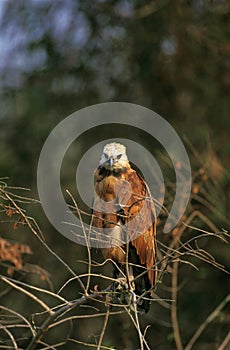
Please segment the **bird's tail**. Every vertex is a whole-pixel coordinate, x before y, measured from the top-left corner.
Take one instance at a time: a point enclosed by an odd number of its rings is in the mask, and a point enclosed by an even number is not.
[[[147,272],[143,274],[144,271],[142,267],[136,266],[134,266],[133,269],[134,280],[135,288],[135,293],[137,297],[137,306],[139,311],[147,313],[149,311],[151,303],[151,295],[150,291],[151,289],[151,285],[148,278]]]

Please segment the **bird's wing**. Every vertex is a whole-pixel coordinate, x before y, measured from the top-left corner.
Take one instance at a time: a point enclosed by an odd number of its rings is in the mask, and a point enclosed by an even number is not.
[[[151,286],[154,286],[156,277],[156,267],[153,266],[156,264],[156,230],[155,209],[150,192],[144,180],[137,172],[131,169],[125,174],[125,180],[130,183],[132,192],[128,202],[123,208],[126,218],[128,230],[127,231],[131,244],[135,248],[141,264],[148,269],[148,276]]]
[[[135,249],[135,254],[137,254],[140,264],[148,269],[148,278],[151,286],[154,286],[156,277],[155,265],[156,249],[156,233],[155,210],[151,195],[145,182],[141,176],[134,169],[130,168],[123,172],[118,181],[113,176],[105,177],[101,176],[98,169],[95,174],[95,190],[98,196],[95,198],[93,214],[93,226],[100,228],[113,228],[119,225],[121,219],[127,226],[127,239]],[[104,249],[104,255],[120,262],[124,260],[124,255],[121,249],[109,249]],[[106,203],[106,211],[103,206],[103,202],[99,199],[102,198]],[[111,203],[111,210],[108,210],[109,203]],[[118,212],[119,207],[124,214]]]

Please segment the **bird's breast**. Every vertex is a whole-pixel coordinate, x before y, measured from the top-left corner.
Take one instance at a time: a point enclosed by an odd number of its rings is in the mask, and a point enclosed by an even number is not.
[[[112,176],[107,176],[109,177],[105,177],[100,181],[96,182],[95,186],[95,190],[98,196],[106,202],[111,201],[115,198],[116,195],[115,194],[114,187],[117,180],[116,178]]]
[[[123,238],[122,225],[119,223],[112,228],[111,227],[106,239],[108,239],[111,247],[102,249],[103,254],[106,259],[110,259],[122,265],[125,261],[126,252],[125,251],[123,242]]]

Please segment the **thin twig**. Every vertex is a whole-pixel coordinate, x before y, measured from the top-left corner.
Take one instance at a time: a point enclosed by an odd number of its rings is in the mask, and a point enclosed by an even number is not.
[[[39,240],[45,247],[58,261],[62,263],[71,274],[76,277],[83,291],[84,292],[85,292],[85,288],[84,285],[80,279],[78,279],[76,274],[63,259],[60,258],[46,243],[42,237],[44,237],[43,236],[39,227],[34,219],[32,217],[31,219],[38,231],[38,232],[35,230],[30,221],[29,218],[24,212],[11,197],[12,196],[9,196],[7,192],[0,187],[0,193],[1,191],[12,204],[17,210],[23,218],[25,222],[31,231]],[[40,234],[37,233],[39,232]]]
[[[16,285],[20,285],[28,288],[51,296],[65,303],[69,302],[66,299],[55,293],[45,289],[33,286],[29,284],[7,277],[7,280],[10,281]]]
[[[139,335],[139,332],[141,332],[140,328],[136,322],[135,318],[133,316],[130,311],[127,307],[124,307],[128,315],[132,321],[132,322],[136,329]],[[142,334],[141,333],[141,337],[144,344],[147,350],[151,350],[148,345],[146,340],[144,338]]]
[[[52,314],[52,310],[49,308],[47,304],[46,304],[40,299],[33,294],[26,290],[20,287],[11,281],[7,278],[3,276],[0,276],[0,278],[1,280],[15,288],[17,290],[25,294],[30,297],[30,298],[36,302],[41,306],[50,314]]]
[[[16,350],[18,349],[18,347],[15,339],[13,335],[7,328],[8,327],[6,327],[1,324],[0,325],[0,329],[4,330],[7,335],[8,335],[11,341],[13,346],[15,349]]]
[[[133,299],[134,311],[135,319],[137,327],[138,337],[139,335],[140,346],[140,350],[144,350],[144,346],[143,342],[144,336],[142,334],[139,321],[138,313],[137,309],[137,305],[136,294],[133,292],[132,291]]]
[[[84,235],[86,247],[87,247],[88,259],[88,273],[87,280],[85,288],[85,294],[87,294],[89,289],[91,276],[90,274],[91,272],[91,253],[89,243],[90,236],[88,237],[87,237],[81,214],[81,212],[75,199],[68,189],[66,191],[67,193],[70,197],[73,203],[76,210],[81,224],[81,228]]]
[[[109,291],[107,289],[100,292],[96,292],[88,295],[84,295],[80,298],[71,302],[61,307],[56,311],[52,311],[45,321],[43,323],[39,328],[38,331],[34,337],[33,337],[26,350],[34,350],[36,346],[37,345],[48,330],[51,324],[60,316],[68,311],[73,310],[73,309],[90,301],[91,300],[95,300],[101,297],[101,293],[105,293]]]
[[[107,307],[107,311],[105,316],[103,326],[100,337],[98,342],[97,349],[98,350],[102,349],[101,348],[102,342],[104,337],[105,331],[107,326],[110,313],[109,307]]]
[[[177,301],[177,297],[178,289],[177,285],[178,275],[178,269],[179,261],[177,260],[173,262],[172,281],[172,299],[173,301],[171,309],[172,327],[173,327],[174,337],[177,349],[178,350],[183,350],[183,348],[180,333],[178,321],[177,308],[178,308]]]
[[[20,319],[23,320],[30,330],[33,336],[34,334],[35,336],[35,333],[28,320],[22,315],[13,310],[8,308],[1,305],[0,304],[0,309],[1,309],[16,316]]]
[[[224,299],[214,310],[201,325],[197,330],[186,346],[184,350],[191,350],[194,344],[197,340],[208,325],[208,324],[212,322],[215,317],[217,317],[220,312],[225,306],[226,304],[230,302],[230,294],[228,294]]]
[[[50,329],[55,327],[63,323],[67,322],[71,320],[80,319],[97,318],[99,317],[106,316],[106,313],[99,313],[99,312],[95,314],[73,315],[75,316],[71,315],[71,316],[53,323],[52,324],[49,328]],[[110,312],[110,315],[113,315],[124,314],[125,311],[113,311],[115,312]]]
[[[82,345],[89,347],[92,347],[97,348],[97,345],[95,344],[88,343],[74,339],[70,338],[69,341],[70,342],[71,342]],[[101,349],[110,350],[115,350],[115,348],[105,346],[101,346]]]
[[[224,339],[223,341],[218,348],[218,350],[223,350],[227,348],[227,347],[230,343],[230,332],[228,332],[228,333]]]

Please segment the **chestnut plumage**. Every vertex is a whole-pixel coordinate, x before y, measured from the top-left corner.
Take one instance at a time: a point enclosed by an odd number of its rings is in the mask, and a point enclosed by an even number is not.
[[[156,282],[156,225],[154,204],[147,185],[142,177],[131,167],[126,154],[125,146],[118,143],[110,143],[105,146],[97,169],[94,178],[96,196],[93,217],[93,226],[102,229],[110,229],[111,245],[101,250],[106,259],[111,259],[114,263],[114,277],[118,277],[119,272],[116,266],[120,267],[128,278],[134,280],[134,290],[137,296],[145,294],[143,298],[139,300],[138,305],[139,310],[147,312],[150,305],[151,292]]]

